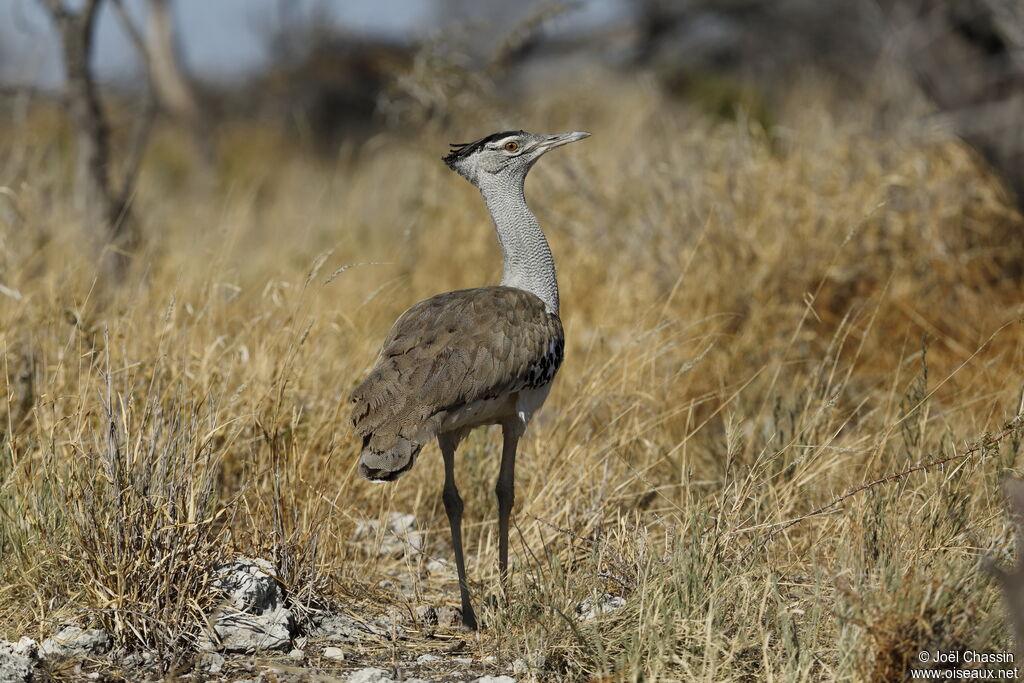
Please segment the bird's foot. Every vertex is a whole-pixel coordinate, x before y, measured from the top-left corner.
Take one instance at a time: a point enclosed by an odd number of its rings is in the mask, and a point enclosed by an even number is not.
[[[471,607],[467,610],[463,610],[462,619],[460,630],[464,633],[474,633],[478,631],[478,623],[474,612]]]

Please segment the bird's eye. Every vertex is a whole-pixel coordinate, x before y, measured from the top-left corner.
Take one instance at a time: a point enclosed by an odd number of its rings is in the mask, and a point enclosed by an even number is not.
[[[519,143],[514,141],[510,141],[505,143],[503,147],[505,151],[513,153],[519,150]]]

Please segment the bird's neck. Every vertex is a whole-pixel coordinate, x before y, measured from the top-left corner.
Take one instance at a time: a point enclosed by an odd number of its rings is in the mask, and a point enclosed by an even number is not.
[[[549,313],[559,314],[559,298],[554,260],[545,236],[536,218],[527,205],[524,190],[524,180],[511,185],[504,184],[491,186],[483,182],[479,187],[492,217],[503,253],[504,265],[501,285],[518,288],[533,293],[543,301]]]

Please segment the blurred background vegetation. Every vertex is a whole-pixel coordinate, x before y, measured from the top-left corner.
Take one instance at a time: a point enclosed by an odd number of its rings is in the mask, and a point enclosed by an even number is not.
[[[393,0],[369,5],[318,0],[205,3],[182,0],[120,2],[71,2],[67,13],[83,20],[62,36],[89,49],[84,61],[108,104],[114,136],[131,139],[134,127],[154,109],[161,121],[190,127],[203,162],[213,164],[218,127],[244,122],[261,123],[329,160],[377,135],[404,136],[423,131],[477,135],[464,129],[483,113],[495,123],[516,121],[522,104],[587,75],[597,83],[641,77],[671,99],[724,119],[746,116],[770,132],[795,85],[810,80],[826,84],[839,112],[869,102],[882,129],[910,116],[954,130],[1000,175],[1009,190],[1019,195],[1024,188],[1020,119],[1023,8],[1012,0],[855,0],[850,2],[798,0],[603,0],[509,3],[450,0]],[[17,124],[35,104],[61,103],[74,112],[75,56],[62,49],[61,23],[53,20],[63,3],[12,0],[2,10],[0,74],[5,112]],[[111,161],[137,156],[149,137],[136,129],[136,145]]]

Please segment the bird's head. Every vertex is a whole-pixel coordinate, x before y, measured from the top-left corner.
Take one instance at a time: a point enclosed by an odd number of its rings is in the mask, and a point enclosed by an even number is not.
[[[470,143],[452,144],[452,150],[443,159],[448,166],[478,187],[492,180],[521,181],[539,157],[554,148],[589,137],[591,133],[578,131],[547,135],[530,133],[520,130],[495,133]]]

